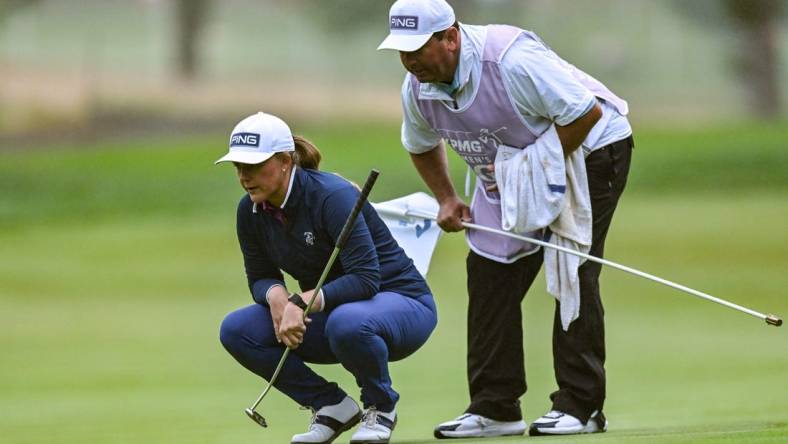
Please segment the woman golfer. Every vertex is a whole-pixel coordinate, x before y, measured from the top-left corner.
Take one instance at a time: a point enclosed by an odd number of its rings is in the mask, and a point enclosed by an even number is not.
[[[242,366],[269,381],[286,347],[292,349],[274,386],[299,404],[313,410],[309,430],[292,438],[291,443],[329,443],[342,433],[362,421],[350,443],[388,443],[396,421],[395,407],[400,395],[393,390],[387,362],[404,359],[425,343],[437,323],[436,310],[429,287],[369,203],[365,205],[313,305],[306,325],[302,320],[303,313],[359,193],[353,185],[338,175],[317,171],[321,156],[315,145],[300,137],[294,137],[286,123],[274,116],[260,112],[243,120],[232,131],[229,153],[215,163],[232,162],[245,193],[237,208],[237,231],[249,287],[255,303],[230,313],[221,324],[220,338],[224,347]],[[361,389],[362,411],[354,400],[335,383],[329,382],[307,367],[306,363],[339,363],[352,373]],[[301,294],[291,292],[286,288],[282,272],[286,272],[298,281]]]

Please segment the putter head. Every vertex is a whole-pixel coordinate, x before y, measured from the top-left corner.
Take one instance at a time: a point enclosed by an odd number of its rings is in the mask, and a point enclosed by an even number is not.
[[[248,407],[245,411],[246,415],[258,424],[263,427],[267,427],[267,423],[265,419],[257,412],[249,408]]]
[[[782,319],[772,314],[768,314],[765,319],[766,323],[777,327],[781,326],[783,322]]]

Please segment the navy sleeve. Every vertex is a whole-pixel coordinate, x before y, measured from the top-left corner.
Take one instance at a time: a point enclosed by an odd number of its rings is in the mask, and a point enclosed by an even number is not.
[[[324,310],[329,310],[341,304],[371,298],[377,293],[380,285],[380,272],[377,251],[369,230],[364,219],[363,214],[359,214],[346,243],[339,253],[339,259],[345,274],[323,286],[324,302]],[[358,196],[358,191],[354,188],[349,186],[333,192],[325,199],[322,209],[322,223],[333,240],[337,242],[344,224],[350,214]]]
[[[249,288],[253,298],[258,304],[267,305],[265,298],[267,292],[274,285],[285,286],[282,273],[267,255],[260,239],[255,234],[251,200],[245,197],[239,204],[237,214],[237,234],[243,258]]]

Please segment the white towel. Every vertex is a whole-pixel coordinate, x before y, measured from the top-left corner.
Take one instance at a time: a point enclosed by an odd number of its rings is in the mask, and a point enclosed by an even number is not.
[[[521,234],[548,227],[552,233],[548,242],[587,254],[590,249],[592,238],[592,217],[585,165],[582,149],[575,150],[569,157],[565,158],[554,124],[532,144],[523,149],[500,146],[495,161],[495,175],[501,200],[502,229]],[[585,260],[574,255],[547,248],[544,253],[544,261],[548,292],[560,301],[562,327],[566,331],[579,314],[580,298],[578,268]]]

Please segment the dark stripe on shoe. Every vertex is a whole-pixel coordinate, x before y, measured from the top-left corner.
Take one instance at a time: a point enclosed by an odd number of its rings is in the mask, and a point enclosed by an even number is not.
[[[437,431],[454,431],[462,424],[458,423],[456,424],[450,425],[440,426],[435,429]]]
[[[451,432],[456,430],[462,424],[458,423],[453,425],[441,426],[435,428],[433,436],[437,439],[450,439],[455,437],[445,435],[441,432]]]
[[[558,421],[550,423],[542,423],[536,424],[532,423],[528,430],[528,436],[552,436],[561,435],[553,432],[546,431],[554,428]],[[545,431],[539,430],[541,429],[545,429]]]
[[[391,420],[384,416],[380,414],[379,413],[376,417],[376,422],[381,425],[382,425],[391,430],[393,430],[396,424],[396,416],[393,422],[392,420]]]
[[[310,444],[330,444],[342,433],[359,423],[361,418],[361,411],[359,411],[345,423],[343,423],[336,419],[328,416],[320,415],[316,416],[315,423],[326,426],[334,431],[331,437],[321,443],[307,443]],[[297,441],[291,441],[291,444],[308,444]]]
[[[322,415],[318,415],[315,419],[314,423],[326,426],[336,432],[342,428],[345,424],[338,420],[334,418],[327,416]]]

